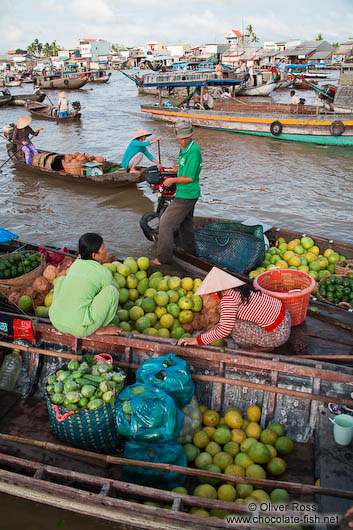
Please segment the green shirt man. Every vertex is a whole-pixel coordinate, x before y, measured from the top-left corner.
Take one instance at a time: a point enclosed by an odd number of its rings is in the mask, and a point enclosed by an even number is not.
[[[202,166],[202,158],[201,151],[192,138],[193,129],[190,119],[178,119],[175,124],[174,131],[181,149],[179,155],[179,164],[177,176],[166,179],[164,183],[166,187],[176,184],[177,190],[174,200],[169,205],[160,220],[157,253],[157,257],[153,262],[158,265],[162,263],[169,264],[173,262],[173,254],[174,232],[178,229],[182,247],[190,253],[195,253],[195,246],[192,221],[194,209],[197,201],[201,194],[199,181],[199,177]]]

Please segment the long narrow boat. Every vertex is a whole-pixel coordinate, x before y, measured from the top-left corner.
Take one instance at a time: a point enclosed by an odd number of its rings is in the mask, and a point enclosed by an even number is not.
[[[12,95],[12,98],[10,104],[13,105],[24,105],[28,102],[35,102],[42,103],[47,95],[39,91],[38,92],[31,94],[18,94]]]
[[[74,76],[74,74],[68,74],[61,77],[56,75],[39,77],[34,78],[34,85],[44,89],[70,89],[72,90],[82,88],[87,82],[87,77],[85,74],[81,76]]]
[[[94,71],[90,71],[88,76],[87,77],[88,83],[99,83],[101,84],[109,82],[111,74],[111,72],[106,73],[106,71],[104,70],[96,70]]]
[[[353,114],[344,115],[340,114],[317,114],[316,106],[300,105],[295,106],[288,104],[255,102],[216,100],[213,110],[182,109],[173,107],[141,104],[141,111],[152,116],[156,120],[174,123],[179,118],[189,118],[194,126],[230,132],[269,137],[278,140],[286,140],[312,143],[322,145],[353,146]]]
[[[0,106],[5,106],[9,105],[12,99],[12,98],[11,94],[7,94],[2,91],[2,95],[0,97]]]
[[[278,88],[279,83],[275,82],[270,82],[272,83],[266,83],[259,86],[253,87],[248,86],[244,86],[236,93],[240,96],[267,96],[271,94],[272,92]]]
[[[22,351],[23,368],[14,392],[0,391],[0,492],[20,499],[63,509],[87,517],[93,525],[97,519],[113,522],[123,530],[152,530],[156,528],[171,530],[228,529],[230,524],[222,518],[201,517],[188,512],[192,507],[230,512],[250,517],[252,505],[209,499],[128,483],[122,480],[121,466],[129,464],[158,468],[158,465],[126,460],[113,455],[104,455],[75,449],[60,443],[51,433],[44,395],[46,378],[72,358],[80,359],[82,353],[106,352],[111,354],[115,364],[128,372],[129,381],[134,381],[136,367],[153,355],[163,355],[172,351],[187,361],[192,372],[198,401],[223,415],[227,407],[236,405],[244,412],[249,405],[256,404],[262,408],[261,428],[273,421],[284,425],[286,434],[294,440],[294,452],[286,457],[287,469],[282,478],[248,479],[223,474],[219,475],[198,469],[168,466],[169,470],[187,473],[187,488],[190,493],[197,484],[197,478],[210,477],[233,483],[249,483],[271,492],[275,488],[285,488],[296,503],[315,505],[315,516],[337,514],[340,519],[351,505],[353,498],[353,469],[350,463],[352,448],[335,445],[327,405],[329,400],[353,408],[351,397],[353,369],[304,360],[281,358],[267,354],[259,354],[257,358],[242,352],[234,352],[212,348],[183,348],[172,345],[168,339],[126,335],[115,337],[92,336],[81,339],[59,333],[46,323],[36,322],[33,344],[8,337],[1,341],[2,353],[6,353],[14,346]],[[268,521],[269,515],[278,516],[278,512],[264,504],[258,514],[264,518],[257,524],[250,521],[231,526],[241,529],[273,530],[283,525],[272,526]],[[293,507],[287,507],[285,515],[300,516]],[[320,477],[320,486],[313,485]]]
[[[60,117],[56,106],[31,101],[26,104],[26,108],[33,118],[37,119],[41,119],[63,123],[68,123],[79,120],[81,117],[81,113],[76,110],[70,110],[67,117]]]
[[[38,150],[42,156],[40,161],[41,166],[26,165],[21,152],[16,154],[12,159],[14,166],[29,175],[35,177],[42,176],[57,179],[59,183],[66,181],[75,181],[84,185],[97,186],[103,186],[106,188],[113,188],[130,185],[134,185],[145,180],[146,168],[141,168],[138,173],[129,173],[116,162],[108,161],[104,162],[103,171],[83,175],[66,172],[63,167],[64,154],[48,151]],[[7,144],[9,156],[14,155],[13,144]],[[109,168],[115,166],[119,168],[109,172]]]

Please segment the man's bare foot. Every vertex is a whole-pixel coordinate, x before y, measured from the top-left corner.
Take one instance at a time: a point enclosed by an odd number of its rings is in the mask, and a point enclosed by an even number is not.
[[[129,171],[129,173],[139,173],[141,172],[134,167],[132,167]]]
[[[156,265],[161,265],[161,263],[158,259],[158,258],[155,259],[150,262]]]
[[[122,331],[122,329],[121,329],[116,326],[112,324],[109,325],[100,327],[95,333],[97,335],[120,335],[120,334]]]

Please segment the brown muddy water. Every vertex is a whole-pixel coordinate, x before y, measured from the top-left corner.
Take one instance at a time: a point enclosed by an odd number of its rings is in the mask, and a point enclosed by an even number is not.
[[[194,135],[203,152],[203,169],[201,174],[202,196],[197,205],[196,214],[217,216],[241,221],[249,217],[254,217],[263,223],[306,232],[353,243],[353,174],[353,148],[327,147],[288,142],[265,138],[196,129]],[[110,249],[123,256],[154,255],[155,249],[144,237],[139,227],[139,219],[146,212],[153,211],[155,198],[145,183],[133,187],[111,190],[41,177],[32,177],[21,171],[15,170],[9,161],[0,175],[0,226],[16,232],[24,240],[45,244],[75,246],[80,235],[88,231],[96,231],[102,234]],[[43,126],[44,130],[35,140],[35,145],[46,150],[68,153],[75,151],[94,153],[119,162],[135,130],[140,127],[146,128],[156,135],[162,135],[161,147],[162,163],[168,165],[177,163],[178,149],[171,126],[154,121],[140,112],[140,104],[152,99],[138,97],[136,86],[119,72],[112,72],[110,84],[103,86],[89,85],[89,89],[69,92],[69,101],[79,100],[83,108],[81,124],[62,124],[33,120],[32,128]],[[1,530],[105,530],[119,526],[99,521],[91,521],[73,514],[0,494]],[[23,108],[0,108],[2,126],[27,113]],[[289,102],[289,90],[272,95],[273,100]],[[0,140],[0,164],[7,160],[6,141]],[[299,95],[311,103],[315,93],[302,90]],[[24,85],[24,89],[12,89],[13,93],[29,93],[32,85]],[[51,100],[57,103],[58,91],[47,91]],[[157,158],[157,148],[155,143],[150,149]]]

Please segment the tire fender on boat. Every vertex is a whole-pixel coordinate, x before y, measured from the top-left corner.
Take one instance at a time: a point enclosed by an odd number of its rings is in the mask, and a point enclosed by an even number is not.
[[[341,136],[345,129],[345,127],[342,121],[338,120],[334,121],[329,125],[329,130],[331,135],[336,136]]]
[[[64,84],[67,86],[69,84],[69,80],[68,79],[64,79]]]
[[[282,133],[283,127],[282,123],[280,121],[276,120],[277,121],[272,122],[270,126],[270,130],[273,136],[278,136]]]
[[[154,242],[157,240],[158,234],[158,228],[154,228],[149,225],[150,222],[155,219],[159,219],[159,216],[154,212],[150,212],[152,213],[147,213],[142,216],[140,220],[140,226],[146,238],[150,241]]]
[[[50,82],[49,84],[49,88],[54,88],[54,86],[53,82]]]

